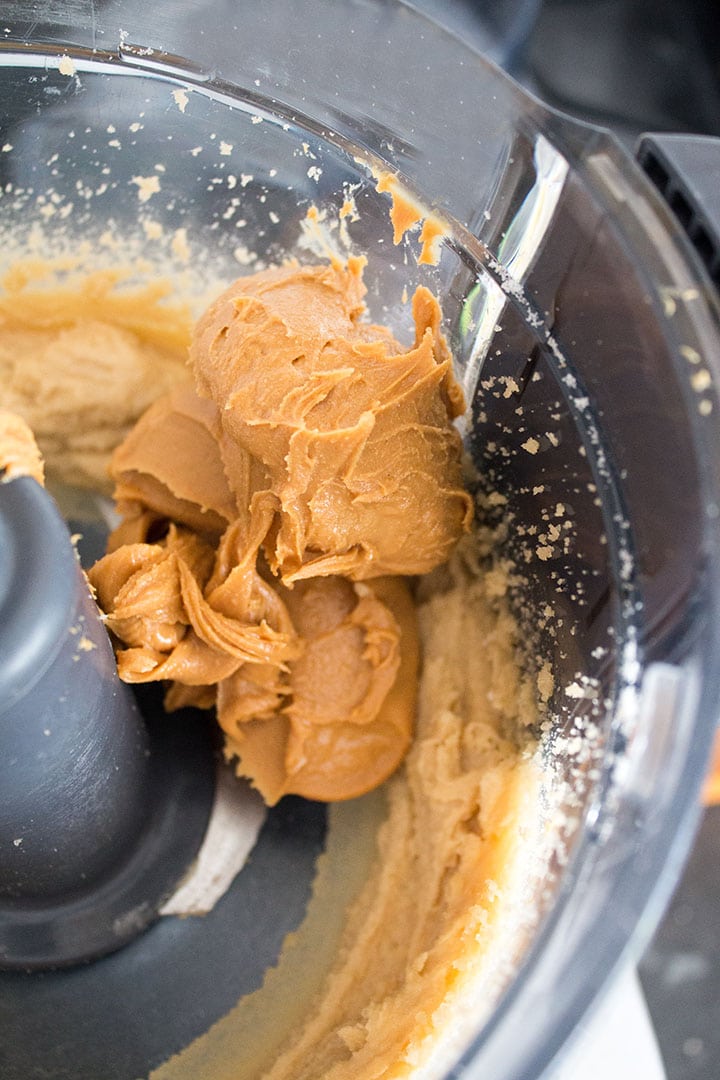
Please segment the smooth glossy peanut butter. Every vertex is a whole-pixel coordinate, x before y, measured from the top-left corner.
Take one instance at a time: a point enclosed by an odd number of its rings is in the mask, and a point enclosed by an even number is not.
[[[276,510],[272,529],[262,545],[271,568],[286,582],[335,572],[357,580],[388,574],[420,574],[445,561],[470,519],[471,503],[462,485],[459,436],[450,422],[463,409],[462,396],[452,375],[450,354],[439,330],[440,312],[436,299],[424,288],[418,288],[412,303],[416,329],[414,346],[404,350],[386,329],[363,321],[362,261],[352,259],[346,268],[286,266],[237,280],[208,310],[197,325],[190,353],[199,392],[217,402],[222,432],[236,453],[247,453],[264,467]]]
[[[152,404],[113,456],[112,471],[121,523],[112,536],[109,553],[89,574],[116,641],[120,676],[128,682],[167,681],[167,707],[216,705],[228,752],[271,804],[288,792],[323,800],[348,799],[373,788],[394,771],[409,747],[415,712],[418,653],[416,615],[406,579],[443,563],[471,520],[471,502],[461,483],[460,440],[451,422],[462,408],[434,296],[421,287],[414,296],[415,342],[405,350],[386,329],[364,321],[362,261],[352,259],[346,267],[285,265],[238,280],[213,303],[196,325],[189,353],[196,387],[180,386]]]

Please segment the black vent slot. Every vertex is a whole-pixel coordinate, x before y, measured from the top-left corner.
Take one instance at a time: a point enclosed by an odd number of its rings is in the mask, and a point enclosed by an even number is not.
[[[637,154],[638,162],[663,197],[684,230],[716,286],[720,287],[720,138],[700,136],[670,135],[646,135],[641,140]]]

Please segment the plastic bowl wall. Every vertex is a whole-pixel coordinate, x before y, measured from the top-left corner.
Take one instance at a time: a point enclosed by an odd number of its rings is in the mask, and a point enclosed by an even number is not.
[[[409,327],[404,291],[424,281],[440,296],[448,335],[469,406],[463,433],[485,491],[503,493],[504,555],[522,569],[524,585],[515,600],[532,649],[550,660],[555,674],[554,725],[545,735],[549,787],[563,792],[556,856],[536,897],[535,933],[510,984],[452,1074],[530,1080],[540,1074],[627,951],[639,949],[653,928],[689,844],[707,752],[720,705],[720,439],[716,382],[720,352],[717,298],[649,184],[609,137],[547,111],[475,54],[404,5],[318,3],[301,14],[276,1],[238,12],[237,5],[173,5],[175,20],[130,4],[46,6],[46,24],[24,17],[21,3],[0,51],[3,114],[0,227],[23,250],[41,224],[44,244],[57,251],[84,240],[102,263],[115,245],[163,232],[147,259],[188,274],[182,258],[189,250],[198,303],[208,282],[291,254],[308,261],[318,256],[305,216],[312,205],[332,223],[351,194],[358,211],[328,235],[366,257],[369,312],[406,337]],[[436,267],[419,265],[417,232],[393,246],[386,195],[377,194],[374,174],[394,170],[421,205],[439,215],[447,228]]]

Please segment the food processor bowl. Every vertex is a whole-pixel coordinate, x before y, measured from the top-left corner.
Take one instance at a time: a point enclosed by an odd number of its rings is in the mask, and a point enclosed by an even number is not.
[[[673,215],[638,167],[608,134],[549,111],[480,56],[406,4],[372,2],[163,4],[109,3],[15,4],[0,44],[3,111],[0,218],[6,262],[24,253],[62,254],[82,248],[87,265],[134,259],[138,277],[168,273],[198,311],[215,283],[292,255],[307,263],[331,250],[366,255],[369,314],[405,339],[410,329],[406,292],[422,282],[436,292],[468,409],[461,423],[483,517],[498,535],[498,557],[513,570],[513,604],[524,633],[528,663],[552,668],[555,688],[540,732],[545,782],[538,808],[549,841],[541,853],[528,852],[528,890],[521,949],[484,999],[467,1003],[474,1020],[434,1075],[533,1080],[541,1075],[626,956],[638,954],[657,922],[687,852],[697,817],[698,795],[720,707],[720,546],[719,307],[715,289]],[[290,799],[271,813],[251,863],[201,928],[165,919],[115,956],[73,972],[0,973],[0,1054],[5,1078],[142,1076],[218,1022],[239,996],[259,987],[284,938],[301,920],[326,831],[324,808]],[[382,174],[392,173],[395,197],[410,200],[442,233],[436,261],[422,262],[417,229],[393,244],[389,195],[377,189]],[[334,925],[363,872],[350,869],[326,918]],[[111,1002],[121,1000],[125,1025],[103,1045],[101,1033]],[[375,820],[365,809],[360,834],[371,849]],[[52,1017],[59,1000],[64,1009],[62,1052]]]

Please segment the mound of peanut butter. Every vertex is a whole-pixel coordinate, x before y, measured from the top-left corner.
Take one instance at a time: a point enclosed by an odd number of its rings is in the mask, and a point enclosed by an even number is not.
[[[387,329],[366,321],[361,259],[344,265],[284,265],[237,280],[208,308],[195,327],[189,352],[194,384],[178,386],[149,407],[113,456],[111,470],[121,522],[111,537],[108,553],[88,574],[115,641],[120,675],[127,682],[165,681],[167,708],[215,706],[229,755],[271,805],[289,792],[320,800],[350,799],[378,785],[396,769],[410,745],[416,707],[418,636],[410,581],[445,561],[471,520],[471,501],[462,484],[459,437],[452,423],[464,404],[454,379],[436,298],[421,286],[413,298],[415,342],[403,348]]]

